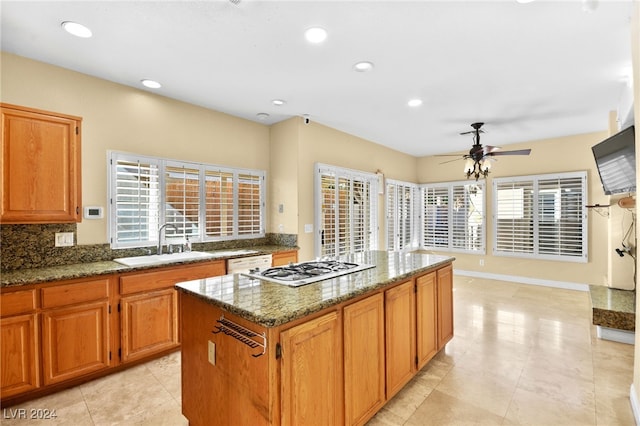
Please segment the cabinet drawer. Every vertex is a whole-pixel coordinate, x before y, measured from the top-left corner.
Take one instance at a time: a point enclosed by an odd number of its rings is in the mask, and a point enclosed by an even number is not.
[[[164,288],[171,287],[180,282],[215,276],[224,275],[226,270],[224,261],[221,260],[195,266],[185,267],[181,267],[125,276],[120,277],[120,293],[123,295]]]
[[[50,287],[41,289],[42,304],[42,308],[46,309],[102,299],[107,298],[109,293],[108,289],[109,285],[109,278],[102,279]]]
[[[2,317],[5,317],[35,310],[36,306],[36,292],[34,288],[30,290],[27,290],[11,292],[2,292],[0,299],[0,310]]]

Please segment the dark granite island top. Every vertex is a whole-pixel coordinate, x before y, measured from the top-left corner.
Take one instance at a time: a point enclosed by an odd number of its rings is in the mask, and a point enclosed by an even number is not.
[[[240,274],[228,275],[179,283],[175,286],[179,291],[196,297],[256,324],[267,327],[275,327],[300,318],[415,275],[439,268],[455,260],[453,257],[427,254],[373,251],[341,257],[340,260],[362,264],[374,264],[374,268],[298,287],[293,287],[251,278]]]

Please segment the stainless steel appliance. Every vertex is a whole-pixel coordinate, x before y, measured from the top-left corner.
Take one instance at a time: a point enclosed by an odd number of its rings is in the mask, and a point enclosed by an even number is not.
[[[263,271],[254,270],[244,274],[250,277],[295,287],[304,285],[319,281],[333,278],[344,275],[361,271],[375,267],[375,265],[353,263],[334,260],[320,260],[269,268]]]

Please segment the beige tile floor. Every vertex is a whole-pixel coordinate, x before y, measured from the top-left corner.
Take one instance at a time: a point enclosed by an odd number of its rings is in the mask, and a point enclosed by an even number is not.
[[[456,277],[454,282],[455,338],[424,369],[369,422],[369,426],[388,425],[564,425],[635,425],[629,400],[629,391],[633,375],[633,346],[597,339],[591,321],[589,293],[462,277]],[[56,420],[30,421],[2,418],[2,425],[52,424],[77,425],[187,425],[187,421],[180,413],[180,355],[176,353],[128,370],[46,397],[11,408],[56,409]],[[2,417],[11,417],[5,411]]]

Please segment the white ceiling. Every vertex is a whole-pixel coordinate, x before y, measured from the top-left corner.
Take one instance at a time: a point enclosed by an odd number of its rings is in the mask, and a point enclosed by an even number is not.
[[[584,13],[582,1],[537,1],[522,5],[513,0],[491,1],[278,1],[247,0],[189,1],[1,1],[1,47],[5,51],[138,88],[142,78],[156,79],[164,85],[154,93],[267,124],[306,114],[314,121],[415,156],[465,151],[472,144],[472,135],[460,136],[475,121],[485,121],[483,143],[502,146],[518,142],[604,130],[608,129],[608,112],[617,108],[631,68],[630,18],[632,1],[600,0],[594,12]],[[76,21],[91,28],[93,38],[75,38],[61,29],[61,21]],[[321,45],[309,45],[302,34],[313,25],[326,28],[329,37]],[[365,60],[376,64],[367,74],[353,71],[354,63]],[[425,103],[416,109],[407,106],[408,99],[420,97]],[[280,108],[271,104],[272,99],[287,100]],[[269,113],[267,121],[258,120],[257,113]]]

